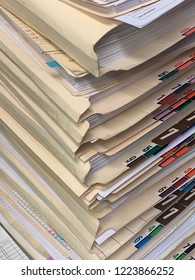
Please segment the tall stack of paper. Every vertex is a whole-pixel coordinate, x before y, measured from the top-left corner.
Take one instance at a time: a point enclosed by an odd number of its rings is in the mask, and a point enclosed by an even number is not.
[[[193,257],[194,227],[195,148],[194,73],[194,17],[195,6],[193,0],[179,1],[144,1],[116,1],[0,0],[0,56],[1,148],[0,217],[0,222],[7,238],[21,250],[26,258],[41,259],[181,259]],[[141,24],[130,24],[135,12],[143,16],[137,17]],[[145,19],[146,9],[153,9],[155,15]],[[186,242],[190,244],[188,250],[184,248]],[[173,228],[177,228],[177,234],[173,235]],[[129,24],[125,23],[124,17],[128,17]]]

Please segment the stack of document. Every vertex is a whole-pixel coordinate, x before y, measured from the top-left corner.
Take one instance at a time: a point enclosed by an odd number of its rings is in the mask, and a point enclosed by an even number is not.
[[[155,21],[148,25],[144,29],[140,29],[113,19],[108,19],[92,16],[84,13],[60,1],[56,0],[43,1],[35,0],[27,0],[23,1],[17,0],[1,0],[2,5],[7,8],[28,23],[38,31],[54,42],[64,51],[74,59],[82,66],[97,77],[110,71],[119,70],[126,70],[136,66],[144,61],[149,59],[166,49],[183,38],[181,31],[186,28],[193,27],[193,18],[194,14],[193,5],[193,0],[187,0],[169,11]]]
[[[93,13],[91,14],[96,14],[103,17],[115,17],[120,14],[125,14],[131,11],[137,10],[141,8],[149,5],[152,3],[157,2],[157,0],[145,0],[141,1],[137,0],[75,0],[71,1],[67,0],[60,0],[63,2],[73,6],[87,11]]]
[[[194,24],[194,14],[195,6],[192,0],[180,1],[165,1],[135,1],[116,1],[0,0],[0,71],[1,131],[0,136],[1,158],[0,205],[0,229],[3,233],[2,244],[10,242],[19,253],[14,255],[0,253],[0,258],[50,259],[193,259],[194,225],[195,152],[195,121]],[[98,15],[100,11],[120,11],[132,9],[143,13],[147,7],[153,7],[157,14],[142,28],[102,15]],[[166,3],[166,11],[157,13]],[[79,8],[83,2],[87,12]],[[173,229],[177,229],[177,234],[173,235]],[[186,243],[190,245],[184,249]]]

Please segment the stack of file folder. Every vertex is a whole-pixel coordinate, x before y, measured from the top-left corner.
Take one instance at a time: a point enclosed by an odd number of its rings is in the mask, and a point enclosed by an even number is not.
[[[195,210],[194,196],[195,184],[195,86],[194,59],[195,49],[194,20],[195,4],[193,0],[153,1],[126,1],[77,0],[73,1],[57,0],[0,0],[0,73],[1,131],[0,136],[1,156],[0,207],[0,259],[191,259],[195,259]],[[140,23],[145,16],[143,28],[127,23],[125,17],[133,18],[138,12]],[[155,14],[147,18],[150,9]],[[9,246],[13,246],[14,251],[9,250]]]

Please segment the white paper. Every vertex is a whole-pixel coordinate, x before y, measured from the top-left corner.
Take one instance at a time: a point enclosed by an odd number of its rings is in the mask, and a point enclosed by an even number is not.
[[[28,260],[28,258],[15,242],[11,237],[0,224],[0,260]]]
[[[145,26],[149,24],[170,10],[185,1],[183,0],[161,0],[157,2],[148,6],[123,15],[116,18],[118,20],[137,27],[139,28],[143,28]]]

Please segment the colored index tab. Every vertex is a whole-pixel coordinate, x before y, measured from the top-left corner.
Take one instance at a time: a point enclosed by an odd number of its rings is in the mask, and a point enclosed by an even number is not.
[[[143,246],[149,241],[152,239],[148,236],[147,236],[139,242],[135,247],[138,249],[139,249]]]
[[[176,97],[176,94],[174,93],[172,93],[170,94],[163,99],[158,102],[158,104],[160,104],[164,105],[168,103],[169,101],[175,97]]]
[[[186,193],[185,194],[178,202],[179,203],[186,207],[189,205],[194,201],[195,197],[195,188],[192,188],[191,190]]]
[[[180,72],[181,71],[192,64],[193,62],[194,61],[190,60],[186,62],[177,68]]]
[[[174,91],[174,93],[178,94],[179,93],[190,86],[192,84],[190,82],[183,84],[183,85]]]
[[[57,62],[55,61],[49,61],[51,62],[46,62],[47,65],[51,68],[55,68],[60,66],[61,65]]]
[[[149,235],[150,238],[151,236],[151,238],[155,236],[158,232],[162,230],[164,226],[162,225],[160,225],[156,227]]]
[[[151,140],[153,141],[152,142],[160,146],[164,146],[168,144],[181,134],[185,129],[185,127],[181,125],[177,124],[172,127],[168,129],[155,138]]]
[[[178,203],[176,203],[156,219],[157,222],[162,225],[165,226],[178,216],[186,207]]]
[[[184,183],[189,179],[187,177],[183,177],[180,179],[175,183],[173,185],[174,188],[178,188],[180,186],[184,184],[182,183]]]
[[[177,157],[180,157],[182,155],[190,149],[188,146],[184,146],[184,147],[175,153],[176,158]]]
[[[187,192],[193,188],[194,186],[195,188],[195,181],[192,182],[186,186],[185,186],[180,189],[184,192]]]
[[[187,254],[188,254],[193,250],[195,249],[195,243],[194,243],[183,252]]]
[[[185,175],[189,178],[190,178],[194,176],[195,176],[195,169],[194,169],[187,174]]]
[[[188,99],[195,100],[195,91],[192,92],[185,97]]]
[[[172,109],[168,109],[164,111],[154,117],[155,119],[159,120],[165,116],[172,111],[170,110]]]
[[[169,188],[160,194],[158,195],[163,198],[172,193],[175,189],[176,188],[170,187]]]
[[[187,36],[190,35],[195,32],[195,27],[194,27],[190,29],[183,34],[183,35]]]
[[[190,100],[188,100],[184,103],[178,107],[177,108],[177,109],[175,110],[180,111],[183,109],[193,101],[189,99]]]
[[[177,256],[176,260],[182,260],[187,256],[185,255],[187,254],[183,253],[178,257]]]
[[[179,124],[186,127],[186,128],[191,126],[195,124],[195,111],[191,113],[190,114],[180,121],[179,121],[178,125]]]
[[[179,148],[180,147],[175,147],[173,148],[162,155],[161,157],[164,159],[166,158],[175,152],[177,152]]]
[[[177,113],[177,111],[173,111],[167,115],[160,120],[164,122],[165,121],[166,121]]]
[[[172,105],[171,106],[172,109],[175,109],[181,105],[186,102],[186,99],[182,98],[184,99],[181,99]]]
[[[168,196],[162,201],[161,201],[153,207],[155,208],[161,211],[161,212],[166,210],[168,208],[174,203],[183,195],[185,195],[183,194],[185,193],[180,190],[176,190],[176,191]]]
[[[158,145],[154,147],[146,153],[143,155],[148,158],[153,155],[154,155],[164,148],[165,147],[158,146]]]
[[[174,70],[170,72],[166,75],[159,79],[160,80],[164,81],[178,73],[178,70]]]
[[[164,161],[160,164],[160,167],[164,168],[165,167],[171,163],[177,158],[174,157],[170,157]]]
[[[140,157],[136,159],[128,164],[127,163],[127,167],[131,168],[135,168],[136,167],[144,161],[147,159],[143,156],[140,156]]]

